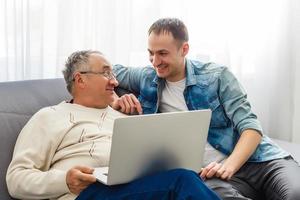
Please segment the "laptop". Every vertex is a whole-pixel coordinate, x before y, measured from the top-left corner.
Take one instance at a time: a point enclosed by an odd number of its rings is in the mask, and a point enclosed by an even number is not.
[[[111,148],[110,158],[108,167],[95,168],[93,173],[97,180],[106,185],[111,185],[127,183],[141,177],[163,171],[178,168],[183,168],[192,170],[198,172],[201,170],[211,115],[211,110],[199,110],[197,111],[186,111],[144,115],[128,116],[115,119],[114,123]]]

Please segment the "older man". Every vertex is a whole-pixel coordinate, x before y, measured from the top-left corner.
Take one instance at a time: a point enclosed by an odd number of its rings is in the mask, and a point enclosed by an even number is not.
[[[7,171],[7,184],[9,192],[13,197],[21,199],[76,199],[131,199],[218,199],[217,195],[205,186],[196,173],[182,169],[168,171],[139,179],[127,184],[112,186],[106,186],[96,181],[93,174],[94,167],[107,166],[109,158],[113,123],[115,118],[124,115],[112,109],[109,105],[113,100],[114,89],[118,84],[112,71],[112,66],[99,51],[80,51],[72,54],[68,59],[63,72],[68,90],[73,97],[71,101],[44,108],[37,112],[24,127],[17,140],[12,160]]]

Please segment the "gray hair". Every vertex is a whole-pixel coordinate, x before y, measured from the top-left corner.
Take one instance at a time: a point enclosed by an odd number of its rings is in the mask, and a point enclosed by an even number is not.
[[[65,64],[65,67],[62,72],[63,73],[66,84],[67,90],[68,90],[70,94],[72,94],[72,90],[74,78],[73,75],[76,71],[85,71],[90,69],[89,63],[89,58],[91,54],[98,54],[103,55],[102,53],[98,51],[88,50],[84,50],[82,51],[77,51],[71,54],[68,58]]]

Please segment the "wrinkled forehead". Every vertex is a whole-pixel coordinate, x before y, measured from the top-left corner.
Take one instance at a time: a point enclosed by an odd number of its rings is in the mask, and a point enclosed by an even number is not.
[[[89,58],[89,64],[92,70],[103,71],[112,70],[112,66],[110,62],[102,55],[101,54],[93,53],[95,54],[91,54]]]

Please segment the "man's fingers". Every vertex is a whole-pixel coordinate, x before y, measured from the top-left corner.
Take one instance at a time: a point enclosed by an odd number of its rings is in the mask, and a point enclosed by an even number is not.
[[[221,179],[228,180],[231,178],[230,173],[228,171],[224,171],[224,172],[220,177]]]
[[[119,111],[120,110],[123,114],[125,111],[125,105],[121,98],[119,98],[118,103],[120,107]]]
[[[142,109],[141,105],[139,101],[136,97],[136,96],[132,94],[131,94],[124,95],[125,98],[129,105],[130,113],[130,114],[134,114],[139,113],[137,114],[142,114]]]
[[[202,168],[200,175],[200,177],[204,180],[206,177],[206,173],[207,175],[208,169],[206,168]]]
[[[86,166],[75,166],[74,168],[79,170],[84,173],[91,174],[93,173],[94,169]]]
[[[131,94],[126,94],[118,98],[118,104],[120,108],[119,110],[124,113],[127,114],[134,114],[139,113],[137,114],[142,114],[142,109],[141,105],[139,101],[136,97],[135,95]]]
[[[216,172],[220,169],[221,165],[222,164],[216,163],[214,167],[209,170],[206,176],[208,178],[213,178],[211,177],[215,176]]]
[[[217,164],[216,162],[212,162],[204,168],[202,168],[200,175],[201,178],[204,179],[207,177],[207,173]]]
[[[123,103],[124,101],[125,108],[125,112],[126,114],[130,114],[130,108],[131,110],[129,102],[128,103],[126,95],[122,97]]]
[[[66,182],[69,189],[72,193],[77,194],[78,194],[89,185],[92,183],[96,182],[96,179],[92,174],[94,170],[94,169],[89,167],[83,166],[76,166],[68,170],[68,171],[66,175]]]
[[[225,169],[222,165],[221,167],[216,173],[216,177],[220,177],[224,174],[225,170]]]
[[[121,102],[119,103],[121,107],[120,111],[126,114],[129,114],[130,112],[130,107],[128,101],[127,102],[126,97],[125,95],[121,97],[120,97],[119,101]]]
[[[217,163],[215,162],[210,162],[212,163],[208,163],[210,164],[205,167],[205,168],[209,170],[213,168],[213,166],[214,168]]]
[[[139,113],[137,114],[142,114],[142,107],[138,99],[133,95],[133,98],[132,99],[135,105],[136,111]]]
[[[86,182],[91,183],[96,181],[96,179],[92,174],[94,170],[95,169],[85,166],[75,166],[74,169],[78,170],[76,174],[75,175],[79,181],[84,182]]]
[[[70,180],[89,180],[91,176],[92,178],[93,176],[92,174],[94,170],[95,169],[87,167],[83,166],[76,166],[74,167],[68,171],[67,176],[68,176],[72,179]]]
[[[80,181],[85,182],[82,184],[86,185],[86,183],[91,183],[96,182],[96,179],[94,175],[90,174],[85,174],[83,173],[78,177]]]
[[[208,178],[212,178],[215,174],[217,170],[215,167],[211,169],[207,172],[206,177]]]
[[[130,114],[134,114],[136,109],[135,106],[135,104],[133,100],[134,97],[133,96],[135,95],[131,94],[130,95],[126,95],[125,97],[129,105],[130,113]]]
[[[216,177],[220,178],[224,180],[230,180],[234,173],[235,172],[221,163],[213,162],[212,162],[204,168],[203,167],[199,173],[200,177],[205,180],[207,178],[211,178],[215,176]]]

